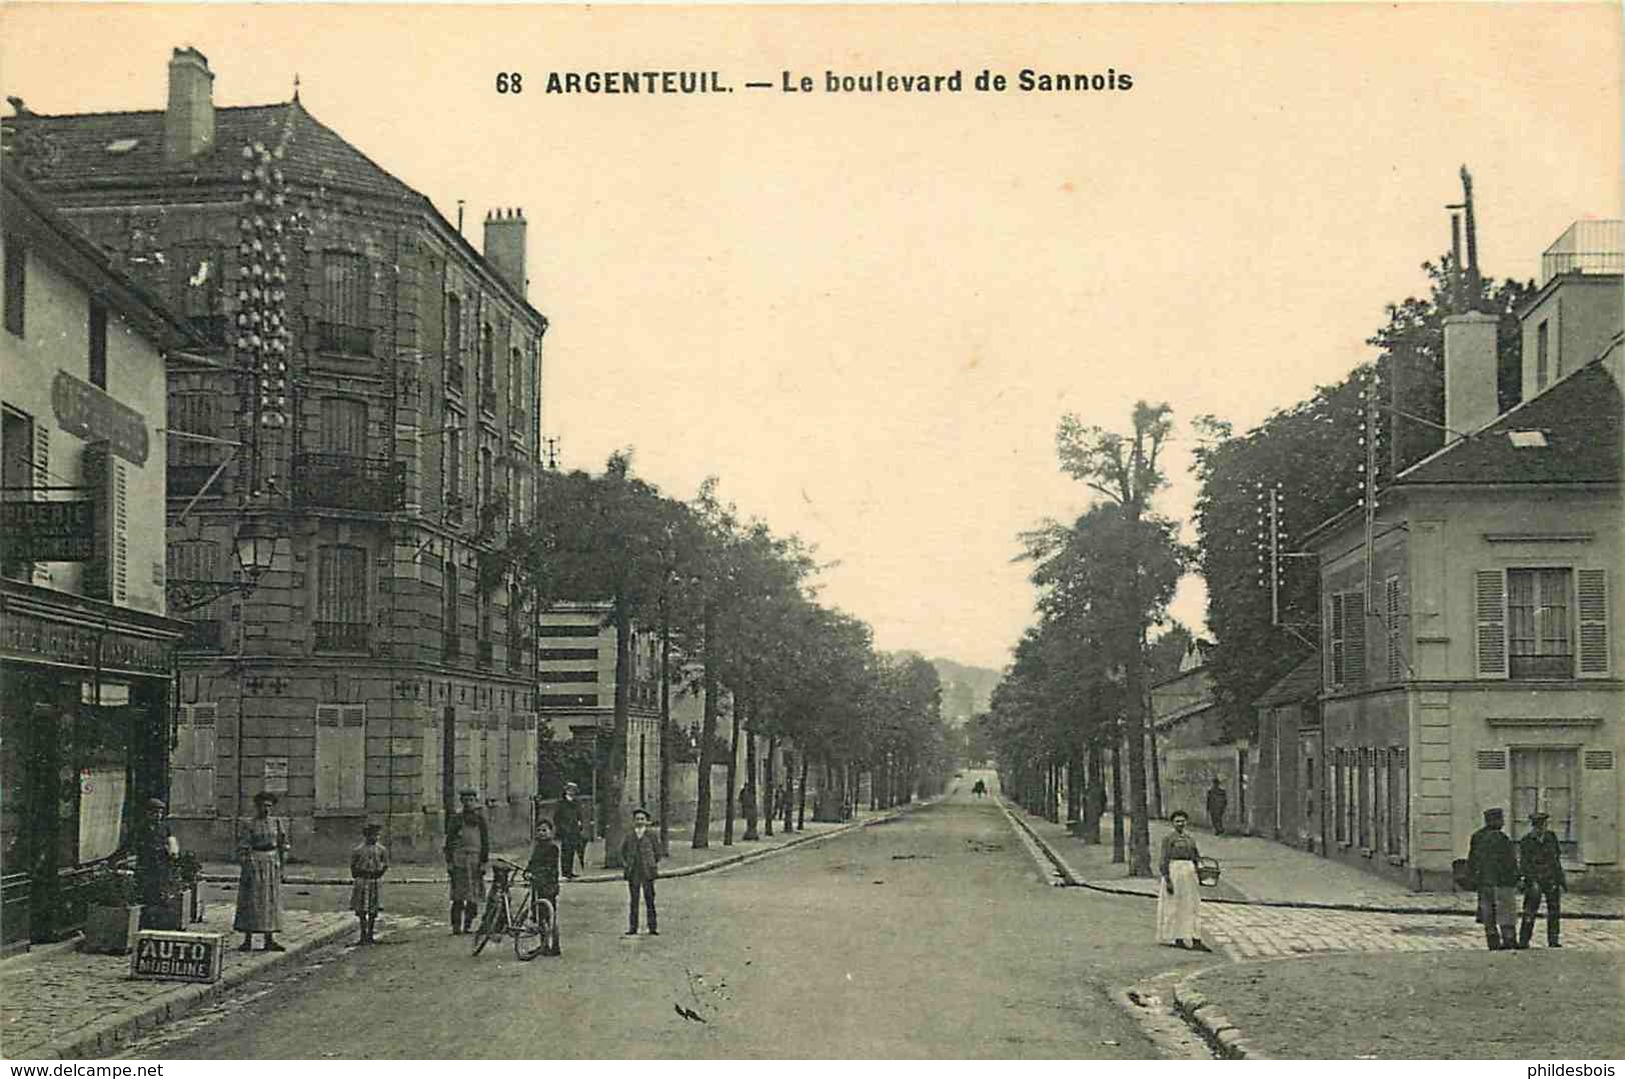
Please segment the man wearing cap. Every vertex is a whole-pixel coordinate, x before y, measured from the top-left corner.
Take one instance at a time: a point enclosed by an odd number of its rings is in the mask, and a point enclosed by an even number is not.
[[[1547,827],[1549,814],[1537,810],[1529,815],[1531,830],[1519,841],[1519,852],[1523,883],[1524,899],[1518,941],[1518,948],[1528,948],[1542,899],[1546,900],[1547,947],[1562,947],[1559,941],[1560,919],[1560,894],[1566,887],[1566,879],[1561,861],[1561,849],[1555,835]]]
[[[1511,840],[1503,831],[1504,813],[1500,807],[1484,810],[1485,826],[1473,834],[1469,846],[1468,865],[1478,897],[1477,919],[1484,927],[1487,944],[1490,950],[1516,949],[1514,904],[1519,875],[1517,852]]]
[[[633,812],[633,826],[623,837],[620,850],[624,873],[629,889],[629,922],[628,937],[637,935],[639,918],[638,907],[640,893],[643,898],[647,914],[649,935],[658,935],[655,890],[660,854],[658,839],[650,828],[650,814],[641,807]]]
[[[580,812],[581,806],[577,799],[578,785],[573,782],[566,782],[563,793],[555,808],[554,829],[561,852],[560,862],[565,879],[575,879],[575,867],[578,853],[584,870],[585,846],[582,842],[582,824]]]
[[[471,787],[460,790],[461,812],[449,819],[446,826],[445,854],[451,891],[450,921],[453,935],[458,935],[471,930],[483,898],[483,874],[490,857],[489,827],[478,805],[478,791]]]
[[[181,925],[159,924],[168,921],[163,903],[173,875],[174,861],[180,852],[166,816],[167,806],[163,799],[153,798],[147,802],[147,811],[135,844],[143,904],[141,922],[143,928],[181,929]]]

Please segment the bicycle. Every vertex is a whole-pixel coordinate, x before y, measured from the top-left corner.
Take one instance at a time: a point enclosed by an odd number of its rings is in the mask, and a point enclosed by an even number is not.
[[[491,939],[505,935],[512,936],[516,957],[521,961],[529,961],[546,950],[557,951],[558,931],[556,910],[551,901],[529,889],[517,907],[512,900],[512,880],[517,875],[530,881],[529,871],[516,863],[497,857],[492,860],[492,881],[480,922],[474,932],[472,954],[477,956]]]

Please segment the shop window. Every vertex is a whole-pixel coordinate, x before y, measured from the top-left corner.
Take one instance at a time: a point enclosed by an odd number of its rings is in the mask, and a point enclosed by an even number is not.
[[[316,709],[315,784],[315,810],[330,812],[361,811],[365,809],[365,737],[366,725],[365,704],[320,704]]]
[[[1513,803],[1510,833],[1515,840],[1529,832],[1528,815],[1538,810],[1549,813],[1548,827],[1557,837],[1565,859],[1577,862],[1580,852],[1579,819],[1579,777],[1577,751],[1572,748],[1514,748],[1511,753]]]

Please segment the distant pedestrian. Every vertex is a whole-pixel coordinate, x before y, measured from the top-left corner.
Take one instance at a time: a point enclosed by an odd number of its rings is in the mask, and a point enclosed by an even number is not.
[[[792,832],[794,805],[794,788],[792,780],[786,779],[782,793],[783,828],[786,833]]]
[[[275,793],[261,791],[254,796],[256,815],[248,824],[239,843],[240,878],[233,926],[245,936],[239,950],[245,952],[252,951],[252,937],[255,932],[264,934],[264,950],[281,952],[287,949],[275,940],[275,933],[281,930],[281,892],[283,869],[290,844],[281,820],[270,817],[271,808],[278,800]]]
[[[1189,816],[1184,810],[1177,810],[1169,817],[1174,830],[1163,838],[1159,863],[1161,878],[1159,889],[1157,913],[1157,938],[1159,943],[1172,944],[1180,948],[1189,948],[1205,952],[1212,950],[1201,940],[1199,880],[1196,871],[1200,856],[1195,840],[1185,832]]]
[[[1210,821],[1215,835],[1224,835],[1224,818],[1227,806],[1227,795],[1219,777],[1215,776],[1206,795],[1206,802]]]
[[[389,867],[389,851],[378,841],[382,828],[380,824],[368,822],[363,828],[363,842],[352,849],[350,864],[352,878],[351,909],[358,916],[360,935],[357,944],[376,944],[375,926],[378,913],[381,908],[381,879]]]
[[[974,784],[972,790],[973,794],[978,798],[984,797],[986,793],[986,785],[984,780],[979,778]]]
[[[1566,878],[1561,859],[1561,849],[1556,836],[1547,827],[1549,814],[1537,810],[1529,815],[1531,829],[1519,842],[1519,859],[1524,891],[1524,897],[1518,943],[1519,949],[1528,947],[1542,899],[1546,901],[1547,947],[1562,947],[1559,941],[1561,912],[1560,895],[1566,888]]]
[[[444,850],[450,883],[451,901],[450,915],[452,935],[460,935],[471,930],[484,896],[483,880],[485,869],[490,857],[490,840],[488,823],[478,806],[478,791],[470,787],[460,791],[461,811],[447,821]]]
[[[626,935],[634,936],[638,933],[640,893],[645,904],[650,935],[658,935],[655,890],[660,854],[658,839],[649,828],[650,814],[640,807],[633,813],[633,827],[622,839],[620,853],[629,890],[629,928]]]
[[[1504,813],[1500,807],[1483,811],[1485,826],[1473,834],[1469,846],[1468,869],[1478,896],[1477,920],[1483,925],[1489,950],[1517,949],[1514,928],[1516,919],[1515,896],[1520,874],[1517,853],[1511,840],[1503,831]]]
[[[538,822],[536,835],[527,866],[533,895],[548,900],[554,907],[553,929],[543,944],[543,955],[561,955],[558,938],[561,854],[560,846],[553,838],[553,824],[544,818]]]
[[[585,846],[582,841],[583,825],[581,814],[581,805],[577,799],[578,785],[569,781],[564,787],[562,795],[555,807],[554,828],[560,848],[563,877],[574,880],[576,859],[580,855],[583,871]]]

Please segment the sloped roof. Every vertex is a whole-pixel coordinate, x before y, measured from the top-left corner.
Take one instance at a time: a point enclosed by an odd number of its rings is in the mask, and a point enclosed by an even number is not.
[[[283,124],[291,118],[294,125],[289,155],[281,165],[289,181],[341,187],[380,197],[413,200],[425,199],[316,119],[297,101],[273,105],[215,108],[215,145],[207,152],[187,161],[169,162],[164,153],[165,114],[162,110],[58,115],[26,113],[4,119],[4,126],[19,136],[31,136],[24,170],[37,188],[48,192],[59,186],[82,188],[88,183],[96,187],[146,186],[156,182],[207,184],[241,182],[242,147],[256,143],[275,145]]]
[[[1253,702],[1253,707],[1259,708],[1314,699],[1318,696],[1322,687],[1322,665],[1320,651],[1315,651],[1270,687]]]
[[[1589,363],[1538,396],[1510,410],[1485,428],[1417,463],[1397,477],[1395,486],[1423,484],[1547,484],[1614,483],[1620,482],[1622,403],[1620,387],[1602,362]],[[1534,445],[1517,445],[1509,435],[1514,432],[1539,432],[1542,437],[1519,439]]]

